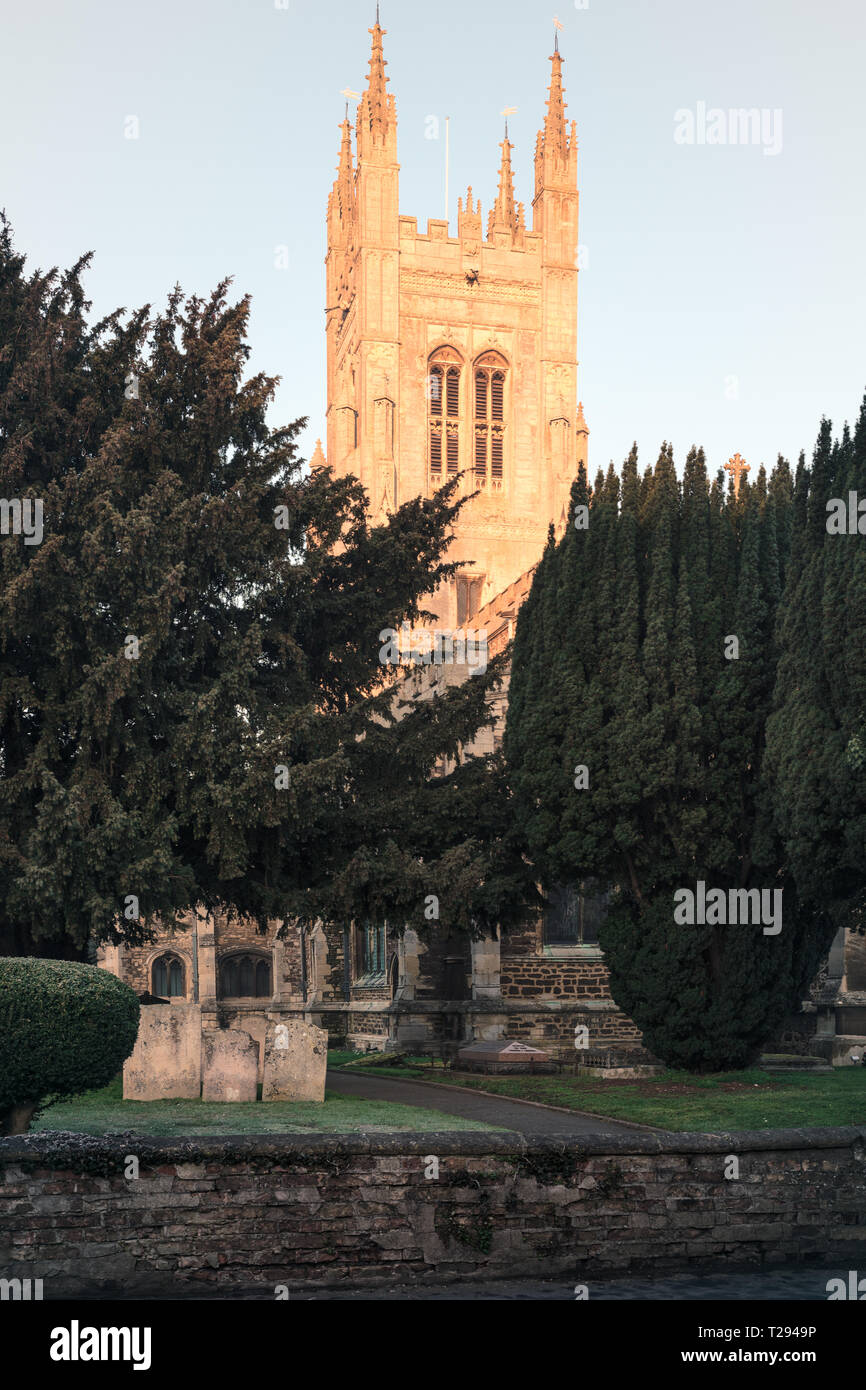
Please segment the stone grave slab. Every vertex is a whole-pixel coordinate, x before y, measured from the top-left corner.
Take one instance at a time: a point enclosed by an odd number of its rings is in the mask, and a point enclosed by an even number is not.
[[[201,1092],[201,1007],[196,1004],[158,1004],[141,1007],[138,1036],[132,1053],[123,1066],[123,1099],[144,1101],[166,1099],[198,1099]]]
[[[517,1072],[556,1071],[556,1065],[548,1053],[531,1045],[506,1038],[495,1040],[481,1040],[460,1048],[457,1053],[455,1065],[458,1069],[488,1072]]]
[[[262,1101],[307,1101],[324,1102],[328,1036],[327,1031],[299,1020],[291,1020],[279,1023],[269,1022],[266,1034],[264,1050],[264,1075]]]
[[[258,1045],[248,1032],[237,1029],[219,1029],[212,1031],[205,1031],[202,1036],[202,1100],[217,1102],[256,1102],[257,1096]]]

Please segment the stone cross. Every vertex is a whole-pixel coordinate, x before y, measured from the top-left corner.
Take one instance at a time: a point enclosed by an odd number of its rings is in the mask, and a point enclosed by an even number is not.
[[[738,452],[736,453],[724,467],[733,477],[735,496],[738,496],[740,483],[742,475],[750,472],[750,465],[747,465]]]

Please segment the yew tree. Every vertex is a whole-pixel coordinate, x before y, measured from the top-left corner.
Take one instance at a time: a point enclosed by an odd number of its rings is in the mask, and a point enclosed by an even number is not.
[[[89,257],[64,273],[28,273],[5,221],[0,229],[0,496],[41,502],[43,534],[38,544],[17,533],[0,536],[0,954],[81,957],[89,940],[139,939],[156,917],[166,920],[197,905],[266,918],[340,919],[361,913],[426,927],[425,900],[437,897],[439,922],[476,932],[518,910],[522,859],[509,848],[502,777],[492,761],[459,757],[485,719],[502,662],[424,705],[395,711],[394,670],[382,667],[380,632],[423,616],[425,600],[453,568],[443,559],[461,501],[454,483],[373,523],[359,481],[305,466],[297,445],[303,419],[280,427],[268,422],[276,378],[247,372],[249,299],[230,300],[228,282],[203,299],[174,290],[162,311],[119,312],[93,323],[82,283]],[[434,775],[444,755],[458,763],[451,776]]]

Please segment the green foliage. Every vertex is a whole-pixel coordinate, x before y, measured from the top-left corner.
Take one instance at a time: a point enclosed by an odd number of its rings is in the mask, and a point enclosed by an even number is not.
[[[775,620],[791,536],[792,486],[789,466],[781,459],[769,480],[763,469],[735,495],[719,478],[709,480],[702,451],[692,449],[679,482],[670,446],[664,444],[655,467],[638,480],[636,449],[625,464],[619,502],[606,482],[592,493],[589,529],[570,527],[558,545],[549,544],[518,622],[505,747],[516,822],[543,888],[594,878],[613,887],[613,905],[600,934],[615,1000],[641,1027],[647,1047],[668,1064],[700,1071],[748,1065],[788,1012],[796,1008],[830,940],[801,906],[782,851],[763,765],[765,730],[776,674]],[[698,882],[722,889],[783,889],[783,928],[779,936],[764,936],[760,925],[679,926],[673,921],[674,893]],[[574,507],[588,500],[582,472],[571,491]],[[589,789],[574,786],[577,766],[589,769]],[[739,659],[726,659],[726,638],[738,638]]]
[[[80,955],[88,939],[139,941],[155,918],[170,922],[196,905],[266,919],[413,921],[423,927],[426,895],[440,897],[440,924],[474,932],[519,910],[520,859],[507,848],[504,781],[491,762],[458,758],[485,720],[503,663],[396,719],[393,679],[380,663],[381,631],[422,617],[424,600],[454,569],[443,558],[458,509],[455,480],[431,499],[410,499],[382,524],[371,524],[359,482],[306,468],[295,443],[304,421],[272,429],[266,418],[276,379],[245,375],[249,302],[228,303],[226,282],[205,300],[172,293],[165,308],[89,323],[81,280],[87,257],[67,273],[26,276],[4,221],[0,225],[0,495],[44,500],[44,540],[34,547],[8,536],[0,546],[0,948],[13,955]],[[443,755],[459,762],[451,777],[430,777]],[[277,787],[277,768],[288,768],[288,786]]]
[[[0,957],[0,1055],[4,1059],[0,1073],[0,1116],[14,1108],[72,1096],[109,1083],[133,1050],[138,1030],[140,1006],[133,989],[104,970],[78,962]]]
[[[803,520],[780,610],[778,637],[781,655],[767,739],[768,769],[773,784],[777,822],[800,894],[817,920],[833,928],[866,929],[866,637],[866,538],[861,534],[836,534],[828,531],[828,501],[839,498],[848,507],[849,492],[866,499],[866,397],[855,430],[834,443],[830,422],[823,421],[810,470],[799,469],[797,504]]]

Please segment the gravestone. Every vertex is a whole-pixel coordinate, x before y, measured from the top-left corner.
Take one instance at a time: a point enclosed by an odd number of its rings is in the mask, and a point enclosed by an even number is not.
[[[290,1020],[282,1023],[268,1023],[264,1051],[264,1075],[262,1101],[307,1101],[324,1102],[328,1036],[327,1031],[299,1020]]]
[[[533,1046],[505,1038],[494,1040],[482,1040],[461,1047],[457,1054],[456,1065],[459,1070],[481,1071],[495,1073],[546,1071],[555,1071],[556,1067],[549,1054]]]
[[[198,1099],[201,1091],[201,1007],[196,1004],[157,1004],[141,1008],[138,1034],[134,1050],[123,1066],[123,1099],[145,1101],[167,1099]]]
[[[202,1034],[202,1100],[217,1102],[255,1102],[257,1097],[258,1043],[246,1032],[238,1029],[220,1029]]]

